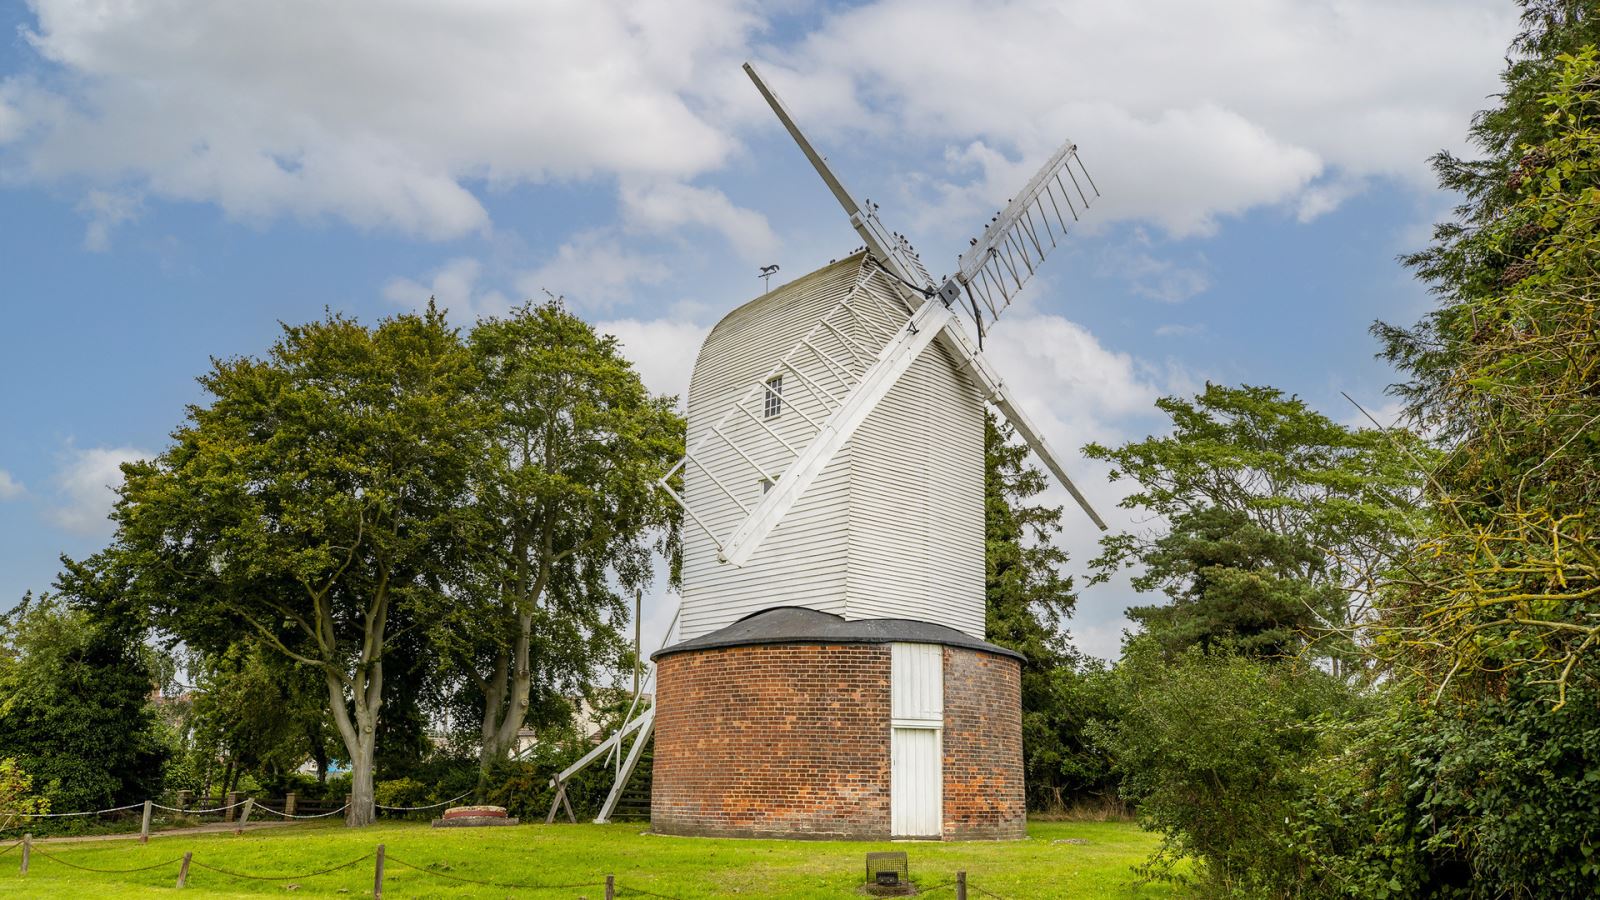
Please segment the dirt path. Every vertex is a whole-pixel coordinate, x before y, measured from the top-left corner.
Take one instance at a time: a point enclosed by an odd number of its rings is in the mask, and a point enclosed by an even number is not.
[[[191,827],[154,831],[149,835],[153,839],[158,838],[201,834],[230,833],[239,828],[234,823],[215,823]],[[109,834],[48,837],[39,837],[34,839],[35,843],[62,844],[122,840],[137,840],[139,836],[138,832]],[[261,822],[248,824],[241,829],[248,832],[290,826],[293,822]]]

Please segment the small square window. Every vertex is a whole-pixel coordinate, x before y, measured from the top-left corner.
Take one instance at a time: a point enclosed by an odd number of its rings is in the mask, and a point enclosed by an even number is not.
[[[764,400],[764,418],[774,418],[781,414],[783,406],[783,378],[781,374],[770,379],[765,383]]]

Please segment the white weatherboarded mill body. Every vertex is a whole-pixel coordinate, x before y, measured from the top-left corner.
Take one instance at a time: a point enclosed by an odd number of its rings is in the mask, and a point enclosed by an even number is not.
[[[815,431],[810,422],[827,418],[827,393],[837,394],[864,369],[869,357],[908,317],[886,274],[862,252],[833,263],[735,309],[713,328],[698,356],[687,397],[688,445],[696,450],[683,475],[684,500],[707,528],[685,527],[679,638],[692,639],[775,605],[803,606],[850,619],[905,618],[945,625],[980,639],[984,638],[984,402],[978,387],[937,345],[921,353],[742,568],[722,562],[713,535],[730,532],[769,487],[747,456],[768,473],[780,472],[793,455],[783,445],[803,446]],[[773,374],[774,362],[793,349],[792,366]],[[767,379],[781,394],[748,388]]]

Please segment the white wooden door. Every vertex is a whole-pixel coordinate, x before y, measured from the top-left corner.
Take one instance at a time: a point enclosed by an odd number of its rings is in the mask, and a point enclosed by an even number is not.
[[[892,834],[896,837],[919,838],[939,838],[942,831],[942,778],[940,730],[920,727],[894,727],[892,738],[892,776],[891,780]]]
[[[943,647],[936,645],[897,643],[891,645],[891,826],[894,837],[939,838],[942,832],[942,797]]]

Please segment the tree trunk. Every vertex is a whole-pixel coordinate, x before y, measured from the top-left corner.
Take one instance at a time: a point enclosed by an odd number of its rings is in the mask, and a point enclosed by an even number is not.
[[[350,698],[346,697],[345,682],[341,674],[330,666],[325,671],[334,718],[351,763],[351,808],[347,815],[347,825],[357,827],[371,824],[376,820],[373,763],[378,718],[381,707],[382,662],[371,662],[364,673],[358,668]]]
[[[518,615],[518,632],[509,659],[503,654],[496,668],[496,680],[487,693],[480,756],[479,793],[485,789],[492,766],[504,760],[512,747],[526,717],[531,688],[530,651],[532,620],[531,612]]]

